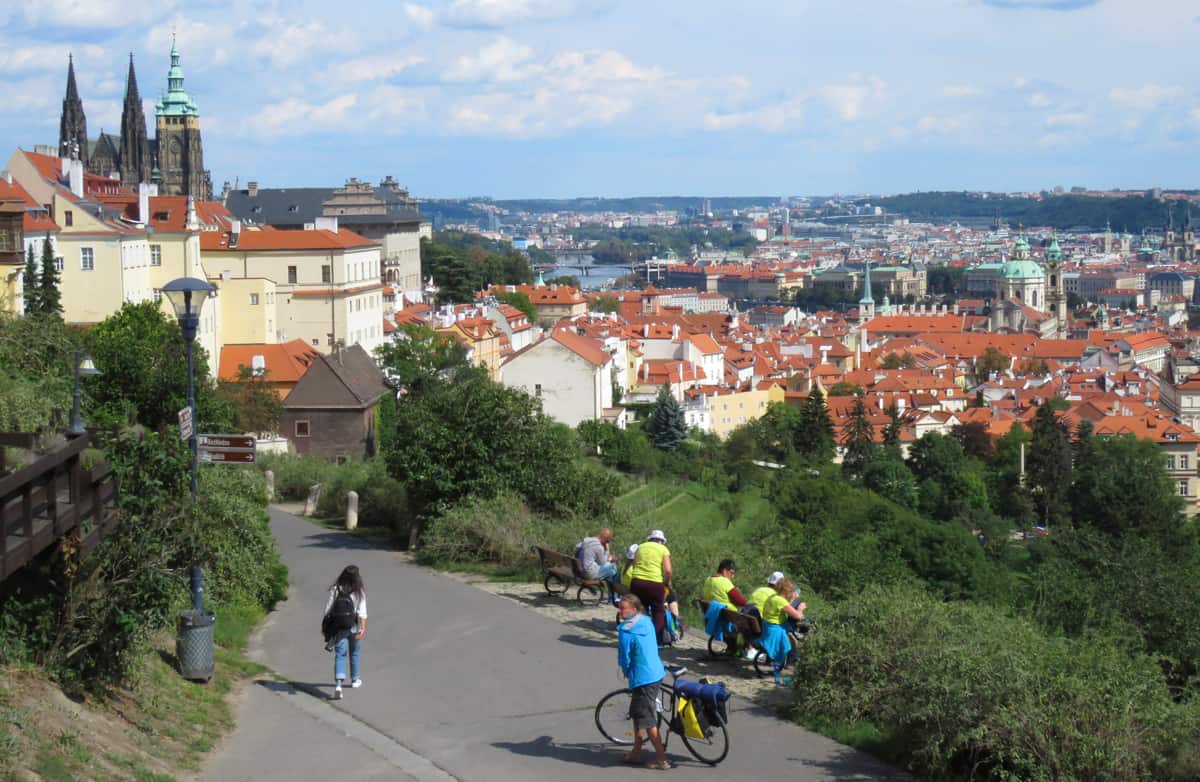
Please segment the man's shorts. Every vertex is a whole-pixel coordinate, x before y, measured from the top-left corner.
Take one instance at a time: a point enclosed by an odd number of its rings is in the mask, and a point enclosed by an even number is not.
[[[639,731],[657,726],[658,719],[657,712],[661,681],[633,688],[631,697],[629,717],[634,723],[635,730]]]

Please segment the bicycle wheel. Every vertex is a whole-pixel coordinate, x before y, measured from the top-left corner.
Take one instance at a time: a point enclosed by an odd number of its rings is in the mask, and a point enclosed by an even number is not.
[[[546,591],[552,595],[563,594],[570,586],[569,582],[552,573],[546,575],[543,583]]]
[[[760,678],[773,675],[774,671],[772,661],[765,651],[760,650],[756,655],[753,661],[753,665],[756,673]]]
[[[621,689],[608,694],[597,704],[595,711],[595,724],[602,735],[611,742],[618,744],[633,744],[635,733],[633,723],[629,716],[632,693],[631,689]]]
[[[685,731],[680,733],[684,743],[690,753],[698,760],[711,766],[715,766],[727,756],[729,749],[729,740],[726,726],[723,721],[718,721],[708,725],[705,738],[697,738],[689,737]]]

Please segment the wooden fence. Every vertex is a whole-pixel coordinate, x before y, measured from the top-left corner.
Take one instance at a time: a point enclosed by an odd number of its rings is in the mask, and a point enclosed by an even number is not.
[[[0,581],[4,580],[63,538],[70,536],[84,554],[113,530],[117,522],[115,479],[106,463],[99,462],[87,470],[83,467],[82,454],[89,444],[89,436],[85,434],[68,440],[64,446],[40,457],[32,464],[4,475],[3,446],[29,448],[34,442],[33,435],[0,433],[0,562]]]

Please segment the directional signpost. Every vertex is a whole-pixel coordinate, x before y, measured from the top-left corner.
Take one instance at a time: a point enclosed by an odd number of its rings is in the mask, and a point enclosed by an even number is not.
[[[248,435],[216,434],[199,434],[197,440],[199,461],[207,463],[255,463],[255,437]]]

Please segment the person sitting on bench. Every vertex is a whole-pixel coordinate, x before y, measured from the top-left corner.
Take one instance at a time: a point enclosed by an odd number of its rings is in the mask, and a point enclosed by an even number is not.
[[[611,529],[603,528],[594,536],[585,537],[576,547],[575,556],[579,566],[579,573],[586,579],[597,581],[606,581],[609,585],[610,600],[615,606],[617,593],[613,586],[619,583],[618,568],[609,553],[609,544],[613,536]]]

